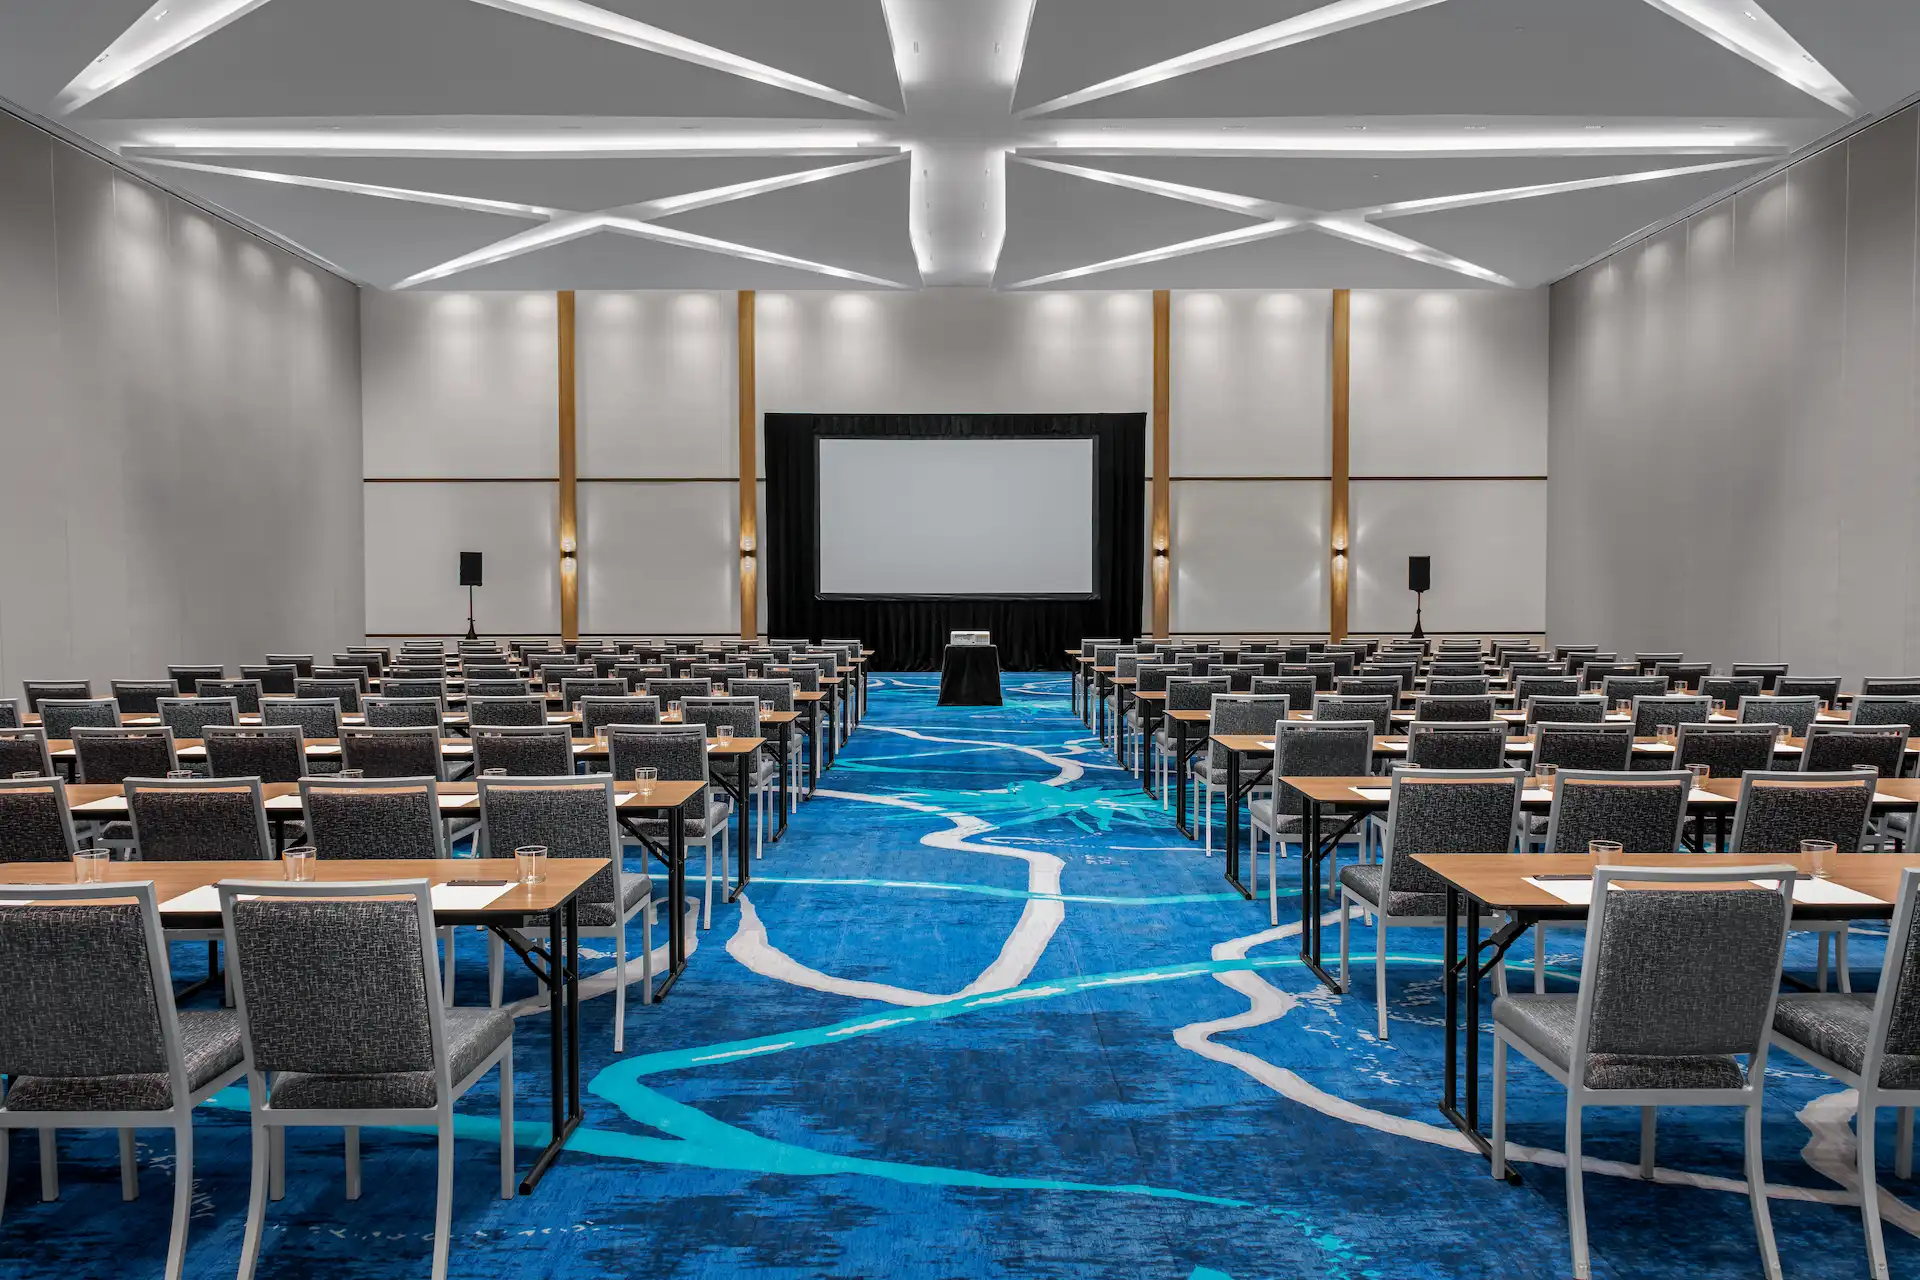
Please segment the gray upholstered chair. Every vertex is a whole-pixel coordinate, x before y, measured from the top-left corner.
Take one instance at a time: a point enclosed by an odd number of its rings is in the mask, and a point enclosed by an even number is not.
[[[692,677],[708,679],[718,685],[722,685],[730,679],[745,678],[748,673],[746,664],[742,662],[730,662],[714,663],[695,663],[689,672]]]
[[[623,678],[569,678],[562,682],[563,707],[570,712],[575,709],[583,697],[623,697],[629,694],[629,685]]]
[[[638,767],[655,768],[659,781],[710,781],[704,725],[636,725],[609,725],[610,769],[615,782],[630,784]],[[722,887],[726,884],[729,807],[710,785],[683,806],[683,826],[686,844],[704,847],[706,856],[701,928],[711,927],[714,850],[720,847]],[[657,844],[665,843],[668,827],[665,818],[644,817],[636,821],[636,828]]]
[[[1728,852],[1745,855],[1798,853],[1803,840],[1831,841],[1839,851],[1854,852],[1867,847],[1877,778],[1862,771],[1841,773],[1751,772],[1744,774]],[[1818,920],[1798,922],[1796,928],[1819,935],[1816,986],[1823,991],[1827,988],[1828,937],[1832,936],[1841,991],[1851,992],[1847,921]]]
[[[1920,696],[1892,695],[1862,695],[1854,699],[1851,709],[1850,723],[1862,725],[1891,724],[1920,725]]]
[[[1315,662],[1281,664],[1278,674],[1283,677],[1304,677],[1314,680],[1316,692],[1325,693],[1333,692],[1334,666],[1330,662]]]
[[[0,698],[0,729],[7,729],[23,727],[25,723],[25,716],[22,700]]]
[[[1771,723],[1785,726],[1793,737],[1803,737],[1817,718],[1819,700],[1811,696],[1793,696],[1762,695],[1742,699],[1739,706],[1739,721],[1746,724]]]
[[[193,1114],[196,1106],[239,1078],[243,1068],[238,1018],[224,1010],[176,1011],[168,956],[152,881],[102,884],[7,886],[8,905],[0,906],[0,967],[10,974],[33,974],[34,980],[0,984],[0,1153],[0,1176],[13,1128],[39,1130],[42,1199],[58,1197],[57,1131],[62,1128],[118,1129],[123,1199],[138,1196],[135,1129],[170,1128],[174,1138],[174,1198],[164,1280],[181,1280],[193,1200]],[[140,1246],[122,1239],[100,1263],[104,1275],[144,1270]]]
[[[168,676],[173,680],[181,694],[191,695],[199,692],[198,685],[203,680],[219,681],[225,677],[225,666],[216,664],[181,664],[167,666]]]
[[[1898,677],[1863,677],[1860,682],[1860,692],[1862,696],[1879,697],[1920,697],[1920,677]]]
[[[343,768],[358,771],[368,779],[410,778],[430,776],[444,781],[447,775],[439,728],[429,727],[364,727],[348,726],[341,729],[340,740]]]
[[[143,861],[205,861],[271,859],[275,852],[268,826],[260,780],[256,777],[172,779],[154,778],[129,778],[122,783],[138,857]]]
[[[197,686],[199,697],[216,699],[223,698],[232,699],[241,714],[257,715],[260,711],[262,695],[266,691],[258,679],[200,679]]]
[[[1475,696],[1484,697],[1490,695],[1491,685],[1490,678],[1484,675],[1472,676],[1430,676],[1425,691],[1429,697],[1458,697]]]
[[[649,696],[588,696],[580,699],[579,712],[581,717],[580,737],[595,737],[602,728],[613,724],[658,724],[661,720],[661,703],[658,698]]]
[[[1735,1106],[1744,1109],[1746,1178],[1765,1276],[1778,1280],[1780,1272],[1767,1206],[1761,1138],[1765,1069],[1795,874],[1790,867],[1688,869],[1601,867],[1594,874],[1589,924],[1578,994],[1501,995],[1494,1002],[1492,1173],[1504,1178],[1508,1049],[1516,1049],[1566,1088],[1566,1179],[1574,1276],[1590,1277],[1584,1202],[1582,1136],[1584,1109],[1594,1106],[1639,1107],[1642,1115],[1641,1174],[1651,1181],[1656,1169],[1655,1108],[1662,1106]],[[1693,886],[1764,876],[1770,886],[1698,893]],[[1628,882],[1662,887],[1623,887]]]
[[[1701,681],[1698,690],[1701,695],[1724,704],[1727,710],[1734,711],[1740,706],[1743,699],[1761,697],[1763,682],[1760,676],[1708,676]]]
[[[1682,663],[1685,659],[1684,653],[1676,651],[1652,652],[1636,651],[1633,655],[1634,661],[1645,671],[1651,673],[1662,664]]]
[[[341,730],[342,709],[338,700],[333,698],[269,698],[263,701],[261,715],[263,725],[297,726],[306,739],[337,739]]]
[[[1406,764],[1419,769],[1480,770],[1504,767],[1509,726],[1503,721],[1487,719],[1479,722],[1417,719],[1409,725]]]
[[[77,726],[71,730],[78,780],[87,783],[119,783],[130,777],[163,777],[179,768],[172,730],[162,726],[116,727]]]
[[[1514,677],[1514,693],[1517,705],[1525,707],[1530,699],[1539,696],[1569,698],[1580,696],[1580,684],[1577,678],[1563,675],[1528,675]]]
[[[1480,661],[1447,661],[1435,660],[1428,669],[1429,678],[1438,677],[1461,678],[1484,678],[1484,669]]]
[[[434,699],[444,707],[447,701],[448,692],[445,678],[441,676],[419,678],[390,675],[382,680],[381,697],[389,699]]]
[[[1146,766],[1150,750],[1143,733],[1147,717],[1143,701],[1137,698],[1128,706],[1122,728],[1126,740],[1122,752],[1123,763],[1130,752],[1134,763],[1133,771],[1137,777]],[[1143,661],[1135,668],[1136,692],[1164,692],[1169,679],[1188,675],[1187,668],[1177,664],[1155,661]]]
[[[1573,675],[1565,661],[1535,661],[1513,660],[1508,665],[1509,674],[1517,681],[1527,678],[1534,678],[1558,680],[1563,679],[1572,681],[1577,691],[1579,683],[1578,677]]]
[[[1766,771],[1772,767],[1774,751],[1779,737],[1779,726],[1771,724],[1685,723],[1678,726],[1678,740],[1672,767],[1680,770],[1697,763],[1709,766],[1711,778],[1737,779],[1749,771]]]
[[[1665,697],[1670,691],[1670,681],[1664,676],[1612,675],[1601,680],[1599,691],[1609,707],[1617,706],[1621,702],[1643,697]]]
[[[526,673],[516,665],[501,663],[470,663],[463,666],[464,674],[469,683],[475,680],[526,680]]]
[[[648,679],[644,691],[646,695],[658,698],[662,707],[693,697],[707,697],[712,695],[712,681],[705,678]]]
[[[1312,709],[1314,720],[1347,721],[1366,719],[1373,722],[1377,736],[1385,736],[1391,733],[1391,715],[1396,698],[1383,696],[1361,697],[1322,694],[1316,696]]]
[[[311,678],[322,681],[350,681],[360,694],[364,694],[370,690],[374,676],[364,665],[356,663],[347,665],[336,665],[316,664]]]
[[[1251,799],[1249,806],[1254,870],[1257,882],[1260,835],[1267,835],[1269,846],[1269,905],[1271,922],[1278,924],[1277,863],[1289,840],[1304,842],[1304,798],[1299,790],[1283,781],[1288,777],[1349,777],[1369,775],[1372,767],[1374,736],[1372,721],[1328,722],[1288,721],[1275,725],[1275,755],[1271,776],[1274,790],[1268,797]],[[1340,843],[1354,845],[1359,860],[1367,860],[1371,824],[1359,824]],[[1330,895],[1338,864],[1338,845],[1327,863]]]
[[[1659,680],[1663,677],[1641,677],[1637,664],[1612,661],[1593,661],[1576,663],[1578,677],[1586,689],[1600,693],[1608,679],[1644,679]]]
[[[292,696],[298,676],[297,668],[287,665],[262,664],[239,666],[240,678],[259,681],[262,694]]]
[[[196,696],[158,699],[157,710],[161,723],[172,729],[177,739],[200,739],[208,725],[239,725],[240,708],[237,699],[228,697]]]
[[[1231,693],[1231,680],[1224,676],[1169,675],[1166,679],[1164,708],[1166,712],[1210,710],[1213,697]],[[1173,785],[1187,785],[1187,779],[1174,777],[1178,763],[1173,759],[1178,747],[1178,734],[1173,731],[1170,716],[1162,716],[1157,723],[1150,749],[1149,765],[1156,769],[1163,783],[1160,788],[1163,810],[1167,805]],[[1205,739],[1207,727],[1191,723],[1186,731],[1189,745],[1196,745]]]
[[[1732,663],[1729,669],[1730,676],[1736,678],[1759,678],[1763,692],[1772,692],[1779,679],[1789,672],[1789,663]]]
[[[1633,699],[1632,709],[1634,733],[1638,737],[1654,736],[1660,725],[1678,726],[1689,723],[1706,723],[1712,713],[1712,700],[1703,696],[1687,695],[1670,695],[1658,697],[1637,697]]]
[[[1261,696],[1230,692],[1212,696],[1209,729],[1213,735],[1247,735],[1272,736],[1278,724],[1287,721],[1290,700],[1283,696]],[[1212,853],[1212,812],[1216,797],[1224,794],[1228,776],[1229,751],[1216,741],[1210,741],[1206,750],[1193,758],[1192,769],[1200,799],[1200,815],[1205,853],[1210,857]]]
[[[492,679],[478,679],[469,678],[464,688],[470,703],[473,698],[524,698],[530,695],[530,682],[522,678]]]
[[[22,862],[69,862],[79,845],[63,781],[49,772],[47,776],[28,779],[0,778],[0,864]]]
[[[683,723],[707,726],[710,736],[716,726],[726,725],[735,738],[763,737],[759,718],[759,700],[749,696],[725,696],[687,698],[683,703]],[[776,795],[779,776],[778,765],[763,752],[747,766],[748,797],[758,808],[758,814],[753,824],[755,841],[753,856],[757,859],[763,856],[765,835]]]
[[[363,700],[362,709],[365,725],[369,728],[433,728],[437,736],[444,726],[445,705],[438,697],[369,696]]]
[[[549,859],[602,858],[610,862],[581,889],[578,909],[580,937],[612,940],[614,953],[614,1053],[624,1052],[628,946],[626,928],[637,914],[642,920],[642,1003],[652,1002],[652,926],[654,916],[651,881],[644,869],[630,872],[624,866],[622,838],[616,815],[616,779],[610,775],[568,776],[478,779],[480,818],[479,846],[487,857],[511,858],[515,849],[530,845],[545,846]],[[503,1001],[504,949],[499,934],[488,932],[490,1005],[498,1009]],[[523,926],[522,932],[538,937],[546,931],[537,926]]]
[[[1339,676],[1335,681],[1335,693],[1341,697],[1385,697],[1396,701],[1405,689],[1401,678],[1398,674],[1375,675]]]
[[[1430,693],[1414,699],[1415,720],[1432,723],[1445,722],[1485,723],[1494,719],[1494,699],[1487,695],[1450,695]]]
[[[1783,676],[1776,680],[1773,691],[1776,696],[1785,697],[1812,696],[1831,705],[1838,699],[1842,684],[1841,677]]]
[[[419,1127],[436,1133],[439,1150],[432,1280],[445,1280],[452,1230],[455,1101],[495,1067],[499,1071],[500,1195],[511,1200],[514,1190],[512,1016],[499,1009],[444,1009],[432,995],[438,984],[430,887],[426,880],[297,883],[265,881],[222,881],[218,890],[237,992],[251,1111],[253,1161],[250,1199],[238,1270],[239,1280],[251,1280],[258,1262],[270,1194],[282,1184],[285,1129],[296,1126],[346,1128],[346,1199],[357,1200],[361,1189],[358,1132],[363,1125]],[[392,1209],[394,1191],[382,1195],[383,1209]]]
[[[358,713],[361,708],[362,687],[359,681],[350,679],[306,678],[295,680],[295,698],[302,700],[332,700],[338,702],[343,713]]]
[[[54,772],[45,731],[36,727],[0,728],[0,778],[10,778],[17,774],[31,773],[37,776],[52,776]]]
[[[1863,765],[1873,766],[1882,778],[1900,777],[1911,728],[1905,725],[1887,725],[1813,724],[1807,730],[1800,762],[1802,771],[1808,773],[1835,773],[1848,771]]]
[[[1377,1034],[1383,1040],[1389,1038],[1386,977],[1389,927],[1445,927],[1445,881],[1412,859],[1415,854],[1499,854],[1512,850],[1525,771],[1516,768],[1467,771],[1434,770],[1396,771],[1388,784],[1392,788],[1381,864],[1347,866],[1340,871],[1341,989],[1348,992],[1350,918],[1355,907],[1374,915]]]
[[[1608,707],[1606,699],[1599,695],[1562,696],[1554,695],[1533,695],[1522,701],[1527,723],[1574,724],[1578,723],[1599,724],[1606,722]]]
[[[1311,707],[1317,690],[1312,678],[1296,676],[1264,676],[1255,678],[1248,691],[1255,696],[1286,696],[1289,700],[1291,711],[1308,711]]]
[[[543,725],[547,722],[547,705],[543,696],[537,694],[520,696],[481,696],[470,694],[467,703],[467,717],[470,726]]]
[[[73,729],[80,727],[117,727],[122,723],[118,703],[111,699],[65,699],[43,698],[39,704],[41,724],[50,739],[71,739]]]
[[[482,726],[471,729],[473,774],[478,779],[494,769],[504,769],[506,776],[520,778],[551,778],[571,776],[574,772],[571,726],[562,725]]]
[[[1593,723],[1542,721],[1533,725],[1534,745],[1533,766],[1551,765],[1558,769],[1597,771],[1625,771],[1631,768],[1634,737],[1631,725],[1624,723]]]
[[[1898,1109],[1894,1170],[1900,1179],[1912,1178],[1913,1110],[1920,1102],[1920,912],[1920,868],[1903,869],[1880,978],[1872,997],[1843,994],[1782,994],[1776,1002],[1770,1043],[1856,1091],[1855,1147],[1869,1271],[1874,1280],[1888,1280],[1889,1274],[1882,1233],[1877,1174],[1877,1110],[1884,1106]]]
[[[24,681],[22,685],[28,711],[40,712],[42,700],[49,699],[64,701],[87,701],[93,699],[91,683],[85,680],[56,680],[52,681]]]
[[[1401,662],[1369,662],[1360,673],[1363,678],[1374,679],[1394,678],[1399,682],[1399,688],[1393,692],[1397,694],[1412,694],[1417,682],[1419,668],[1416,661]],[[1372,691],[1375,695],[1390,691],[1381,686]],[[1336,691],[1346,692],[1336,678]]]
[[[160,680],[110,680],[110,694],[119,705],[123,715],[157,715],[159,699],[178,697],[181,691],[173,679]]]
[[[296,724],[252,726],[208,726],[204,731],[203,743],[210,775],[216,778],[257,778],[264,783],[296,783],[309,772],[301,727]]]

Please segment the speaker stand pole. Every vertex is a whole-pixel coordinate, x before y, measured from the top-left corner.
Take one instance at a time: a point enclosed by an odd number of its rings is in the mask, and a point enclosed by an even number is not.
[[[474,589],[470,584],[469,589],[469,613],[468,626],[465,639],[470,640],[478,639],[474,622]]]
[[[1416,622],[1410,636],[1411,639],[1425,639],[1422,623],[1423,592],[1416,592]]]

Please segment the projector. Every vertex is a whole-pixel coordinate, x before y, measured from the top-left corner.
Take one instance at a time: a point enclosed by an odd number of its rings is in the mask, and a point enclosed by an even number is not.
[[[949,643],[953,645],[986,645],[990,643],[990,633],[985,631],[952,631],[950,635]]]

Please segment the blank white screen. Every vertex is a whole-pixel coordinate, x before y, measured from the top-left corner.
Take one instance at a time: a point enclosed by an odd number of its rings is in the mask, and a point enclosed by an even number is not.
[[[980,595],[1091,594],[1093,587],[1093,439],[1000,439],[926,440],[825,438],[819,441],[819,591],[831,595]]]

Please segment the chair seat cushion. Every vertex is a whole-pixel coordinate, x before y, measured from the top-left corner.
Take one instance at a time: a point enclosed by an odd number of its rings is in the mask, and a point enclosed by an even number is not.
[[[1277,830],[1283,834],[1298,833],[1302,830],[1303,818],[1299,815],[1280,814],[1278,821],[1278,828],[1274,828],[1274,804],[1271,798],[1256,798],[1249,801],[1249,810],[1253,821],[1266,830]]]
[[[703,840],[711,829],[716,830],[725,824],[728,814],[723,794],[710,793],[708,813],[705,817],[697,816],[689,809],[683,823],[687,839]],[[667,819],[650,817],[638,819],[636,823],[637,829],[652,839],[665,840],[667,832]]]
[[[1738,1089],[1745,1080],[1738,1064],[1731,1056],[1705,1055],[1664,1056],[1593,1054],[1589,1055],[1586,1087],[1597,1089]],[[1570,1066],[1578,998],[1577,994],[1497,996],[1493,1006],[1493,1020],[1565,1072]]]
[[[17,1077],[4,1100],[8,1109],[26,1111],[160,1111],[172,1106],[169,1078],[165,1072],[95,1077]],[[242,1062],[241,1028],[237,1013],[226,1010],[184,1011],[178,1014],[189,1092],[198,1090]]]
[[[622,914],[647,900],[651,893],[651,882],[644,872],[628,871],[624,878],[625,890]],[[610,927],[616,923],[615,914],[612,902],[598,903],[582,902],[578,909],[580,925],[588,927]]]
[[[1431,918],[1444,916],[1446,912],[1446,898],[1444,893],[1428,893],[1392,892],[1386,906],[1386,915],[1393,917]],[[1340,882],[1376,909],[1380,908],[1384,866],[1378,865],[1356,865],[1341,867]]]
[[[1774,1028],[1781,1036],[1858,1075],[1863,1066],[1867,1042],[1872,1025],[1874,996],[1865,994],[1821,993],[1780,995],[1776,1005]],[[1920,1089],[1920,1056],[1891,1054],[1884,1056],[1879,1084],[1882,1088]]]
[[[434,1073],[420,1071],[356,1075],[329,1075],[286,1072],[275,1077],[271,1089],[271,1105],[280,1109],[425,1109],[437,1105]],[[456,1086],[498,1047],[512,1037],[513,1017],[504,1009],[458,1007],[444,1010],[443,1015],[451,1075]]]

